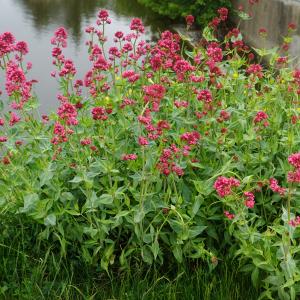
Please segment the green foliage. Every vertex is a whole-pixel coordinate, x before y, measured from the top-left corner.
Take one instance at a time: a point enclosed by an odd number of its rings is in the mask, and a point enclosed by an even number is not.
[[[212,1],[198,0],[173,0],[169,1],[151,0],[138,0],[138,1],[151,9],[156,12],[160,14],[168,17],[172,19],[179,19],[191,14],[196,17],[196,22],[202,26],[207,24],[212,18],[216,16],[216,12],[218,8],[223,7],[231,8],[231,1],[227,0],[216,0]]]
[[[238,272],[245,272],[246,279],[251,277],[253,287],[261,292],[260,299],[274,299],[293,300],[300,296],[300,268],[296,265],[300,258],[299,235],[299,181],[300,157],[299,98],[300,73],[276,62],[279,55],[276,49],[255,49],[258,55],[270,60],[270,68],[264,70],[261,65],[251,63],[248,48],[242,48],[242,35],[234,33],[227,35],[223,44],[216,42],[215,33],[211,28],[204,30],[207,45],[184,53],[177,35],[167,32],[163,33],[160,41],[151,46],[139,42],[139,35],[144,29],[140,21],[135,18],[131,25],[136,34],[127,38],[126,44],[120,37],[117,48],[110,49],[110,54],[117,53],[116,58],[104,56],[105,40],[98,31],[90,30],[89,58],[93,66],[85,78],[85,93],[80,93],[81,85],[74,78],[74,69],[71,61],[56,53],[62,51],[66,36],[62,27],[55,33],[53,54],[57,69],[61,103],[57,111],[41,121],[33,112],[37,102],[33,96],[24,101],[29,92],[23,61],[14,60],[16,49],[10,45],[1,59],[1,66],[6,72],[6,87],[11,92],[7,103],[21,110],[14,114],[5,106],[1,115],[0,170],[0,248],[3,253],[2,293],[11,288],[9,276],[28,278],[25,262],[33,260],[37,266],[37,280],[46,282],[40,295],[51,292],[64,268],[71,277],[82,268],[100,276],[119,273],[128,274],[132,269],[163,268],[176,272],[186,267],[192,268],[200,262],[204,269],[213,273],[223,261],[234,261]],[[105,28],[106,12],[101,12],[99,21]],[[66,288],[60,286],[56,288],[63,295]],[[271,178],[277,178],[279,185],[270,183]],[[251,192],[253,197],[249,204],[246,195]],[[10,40],[6,33],[4,44]]]

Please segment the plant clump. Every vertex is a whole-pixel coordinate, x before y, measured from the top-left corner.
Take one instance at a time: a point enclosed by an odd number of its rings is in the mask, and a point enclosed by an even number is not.
[[[141,40],[144,29],[141,19],[132,19],[129,33],[117,31],[113,38],[114,45],[106,49],[107,39],[105,29],[111,22],[107,11],[100,10],[96,25],[85,29],[88,37],[87,48],[90,69],[81,80],[76,77],[76,66],[64,53],[68,40],[67,30],[58,27],[51,40],[54,71],[50,74],[59,82],[58,108],[56,112],[37,118],[35,111],[38,102],[32,89],[37,80],[28,79],[32,63],[24,63],[28,49],[26,42],[16,42],[12,33],[6,32],[0,35],[0,66],[4,73],[7,104],[1,103],[0,134],[0,222],[3,233],[0,238],[1,245],[8,245],[22,223],[23,250],[30,250],[32,256],[50,252],[66,261],[79,261],[96,268],[109,272],[116,269],[125,270],[136,262],[153,265],[176,264],[200,260],[212,269],[225,258],[239,260],[239,271],[251,274],[253,285],[261,291],[261,299],[295,299],[300,295],[299,242],[299,193],[298,186],[300,181],[299,118],[300,71],[288,68],[289,56],[282,53],[287,47],[277,50],[260,50],[255,61],[252,50],[244,44],[243,37],[238,28],[231,29],[221,42],[216,39],[217,27],[227,19],[228,10],[218,9],[218,22],[211,22],[205,30],[201,45],[192,51],[181,48],[180,36],[166,30],[154,45]],[[264,68],[259,62],[261,53],[269,59],[270,68]],[[193,20],[190,15],[186,20],[189,27]]]

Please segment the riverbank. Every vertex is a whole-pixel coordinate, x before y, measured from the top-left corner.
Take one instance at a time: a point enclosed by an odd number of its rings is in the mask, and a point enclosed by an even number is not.
[[[289,25],[291,23],[297,26],[300,24],[300,2],[293,0],[275,0],[259,1],[254,5],[249,4],[249,0],[232,0],[234,9],[238,10],[241,7],[252,15],[251,20],[242,21],[237,17],[233,17],[233,21],[238,24],[239,24],[245,40],[250,46],[257,48],[264,48],[269,49],[282,46],[283,42],[289,42],[282,39],[287,34]],[[300,29],[298,28],[294,33],[292,43],[288,43],[289,49],[288,53],[292,59],[291,65],[298,67],[300,63]],[[259,33],[261,29],[265,29],[267,32],[263,39]]]

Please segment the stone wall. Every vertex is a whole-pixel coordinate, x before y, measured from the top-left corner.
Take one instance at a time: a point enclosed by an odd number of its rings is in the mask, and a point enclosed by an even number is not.
[[[252,13],[253,17],[251,20],[245,21],[241,21],[241,30],[247,43],[256,48],[270,48],[281,45],[283,40],[283,36],[287,34],[288,23],[293,22],[298,27],[289,51],[291,56],[295,58],[293,65],[296,67],[300,67],[300,1],[296,0],[260,0],[256,5],[250,5],[247,0],[233,0],[234,7],[237,9],[241,4],[244,11]],[[268,37],[264,40],[259,36],[258,32],[260,28],[265,28],[268,32]],[[240,22],[236,18],[234,22]]]

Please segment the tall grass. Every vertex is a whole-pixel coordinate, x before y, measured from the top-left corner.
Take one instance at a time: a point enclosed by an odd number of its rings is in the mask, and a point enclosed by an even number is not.
[[[10,231],[11,240],[1,238],[0,249],[0,299],[29,299],[61,299],[68,300],[85,299],[122,299],[127,300],[144,299],[164,299],[168,300],[181,299],[225,300],[244,299],[250,300],[258,298],[258,292],[251,287],[251,280],[239,271],[238,264],[228,261],[220,261],[212,273],[207,266],[200,263],[191,265],[187,262],[180,266],[170,266],[162,268],[152,267],[148,269],[131,261],[131,267],[124,271],[116,269],[109,274],[101,272],[95,267],[80,264],[76,257],[64,259],[49,246],[48,250],[40,253],[46,253],[45,257],[39,257],[39,250],[37,246],[30,248],[30,240],[23,224],[18,227],[4,228],[4,232]]]

